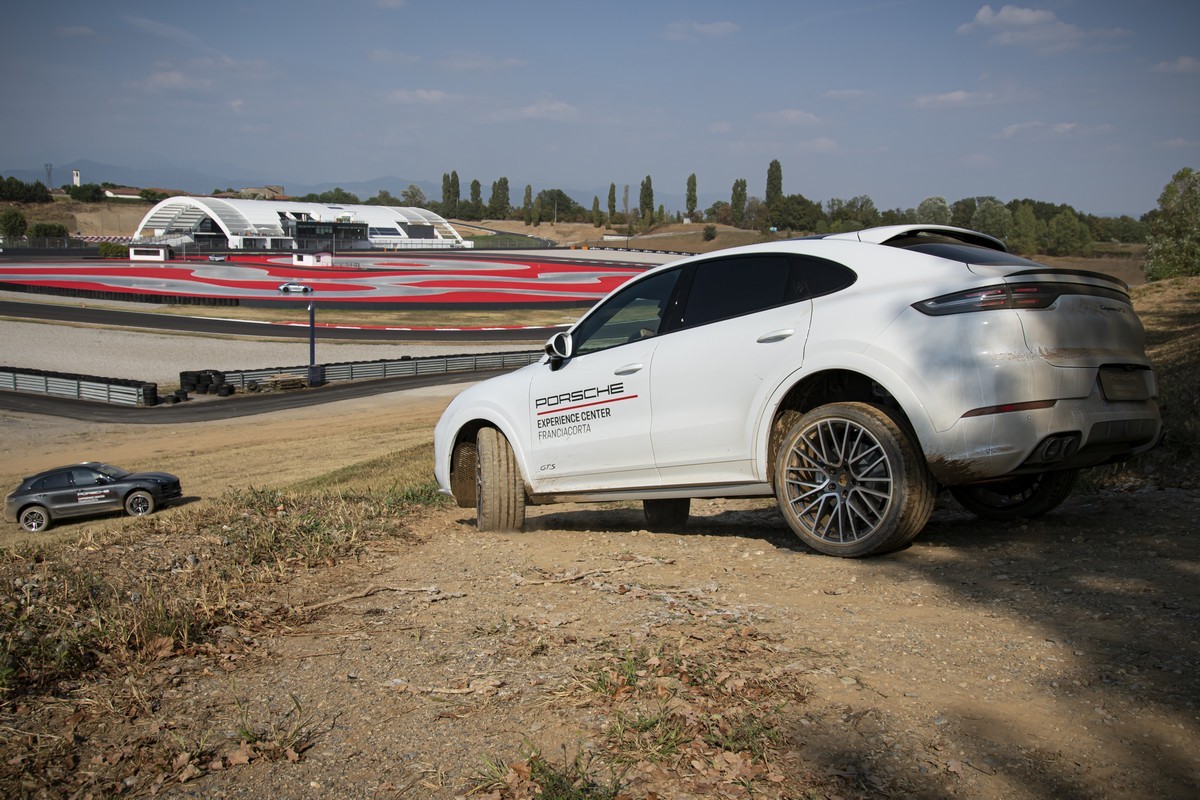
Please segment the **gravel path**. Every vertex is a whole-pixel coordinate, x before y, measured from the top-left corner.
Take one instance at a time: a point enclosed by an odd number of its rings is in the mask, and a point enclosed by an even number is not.
[[[308,340],[272,341],[173,333],[169,334],[0,320],[0,366],[48,370],[112,378],[134,379],[157,383],[162,387],[179,384],[179,371],[213,369],[223,371],[304,365],[309,362]],[[529,343],[420,345],[387,342],[371,343],[322,342],[318,337],[316,348],[316,362],[324,364],[341,362],[471,353],[481,353],[535,349]]]

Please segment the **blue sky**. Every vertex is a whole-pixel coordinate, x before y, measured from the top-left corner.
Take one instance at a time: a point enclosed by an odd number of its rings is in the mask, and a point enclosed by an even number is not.
[[[180,165],[272,183],[352,182],[387,175],[440,183],[443,172],[457,171],[465,194],[472,179],[481,180],[486,201],[493,180],[507,176],[516,202],[524,186],[563,189],[586,206],[611,183],[629,186],[633,205],[644,176],[651,176],[656,195],[682,197],[688,174],[696,173],[701,199],[728,199],[734,179],[745,178],[751,195],[761,197],[772,158],[783,166],[784,191],[817,200],[866,194],[881,208],[914,207],[927,195],[1033,197],[1098,214],[1145,213],[1176,169],[1200,166],[1200,3],[1178,0],[1051,0],[1008,5],[950,0],[796,0],[587,2],[385,0],[152,2],[47,0],[10,7],[0,30],[0,62],[8,78],[0,95],[0,172],[84,159],[130,167]]]

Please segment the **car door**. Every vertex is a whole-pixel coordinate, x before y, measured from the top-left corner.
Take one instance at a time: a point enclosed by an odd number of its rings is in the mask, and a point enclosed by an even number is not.
[[[33,487],[32,500],[48,509],[52,518],[70,516],[76,513],[76,506],[75,492],[71,477],[70,471],[66,470],[50,474],[39,480]]]
[[[656,354],[651,381],[653,412],[652,440],[660,475],[665,485],[747,483],[765,480],[756,468],[755,442],[768,397],[786,376],[801,368],[811,316],[811,293],[806,282],[806,259],[786,254],[766,253],[717,258],[696,263],[687,279],[679,332],[663,339]]]
[[[672,268],[629,283],[595,308],[570,331],[571,355],[542,365],[531,380],[529,403],[529,477],[535,493],[573,492],[651,486],[659,484],[651,440],[651,369],[660,340],[659,335],[680,271]]]
[[[84,467],[76,467],[71,470],[75,492],[76,514],[99,513],[121,509],[122,499],[111,478],[95,470]]]

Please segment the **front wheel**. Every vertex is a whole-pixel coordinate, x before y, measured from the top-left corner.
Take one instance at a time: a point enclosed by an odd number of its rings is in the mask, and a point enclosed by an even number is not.
[[[143,490],[138,490],[131,493],[126,497],[125,504],[125,510],[131,516],[139,517],[147,515],[151,513],[155,510],[155,502],[153,497],[150,493]]]
[[[478,432],[476,442],[477,467],[476,472],[476,496],[477,522],[479,530],[497,532],[514,532],[523,530],[525,519],[525,496],[523,480],[515,455],[507,439],[497,429],[484,427]]]
[[[31,506],[20,511],[19,520],[20,527],[26,531],[34,533],[45,531],[50,527],[51,522],[50,517],[46,509],[40,506]]]
[[[1068,497],[1075,487],[1079,474],[1079,470],[1064,470],[1054,472],[1017,476],[1006,480],[983,484],[950,487],[951,495],[968,511],[983,519],[1001,521],[1041,516],[1059,506]]]
[[[936,494],[933,481],[914,442],[886,410],[860,402],[825,404],[803,415],[783,437],[776,457],[775,486],[777,501],[788,524],[807,545],[824,554],[846,557],[858,557],[891,551],[905,545],[921,531],[931,515]]]

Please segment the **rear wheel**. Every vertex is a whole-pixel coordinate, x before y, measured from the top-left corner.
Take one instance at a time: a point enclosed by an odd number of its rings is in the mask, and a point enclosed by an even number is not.
[[[481,531],[512,532],[523,530],[525,521],[525,497],[523,481],[515,455],[507,439],[496,428],[483,428],[477,433],[476,450],[477,460],[476,501],[478,527]]]
[[[131,493],[126,497],[125,504],[125,510],[131,516],[144,516],[152,513],[155,509],[155,502],[153,496],[149,493],[143,490],[138,490]]]
[[[20,511],[19,522],[21,528],[29,532],[35,533],[44,531],[50,527],[51,521],[48,513],[45,508],[38,506],[31,506]]]
[[[1079,470],[1064,470],[1053,472],[1018,476],[1003,481],[974,485],[955,486],[950,488],[951,495],[968,511],[983,519],[1002,521],[1023,518],[1033,518],[1047,513],[1060,505],[1072,492],[1078,480]]]
[[[857,402],[823,405],[803,415],[784,436],[776,457],[775,486],[778,503],[788,524],[803,541],[818,552],[845,557],[856,557],[891,551],[905,545],[921,531],[932,512],[935,496],[934,483],[914,442],[889,413],[879,407]]]
[[[643,500],[643,510],[648,529],[658,531],[669,531],[681,529],[686,525],[690,511],[690,498],[672,498],[670,499],[649,499]]]

